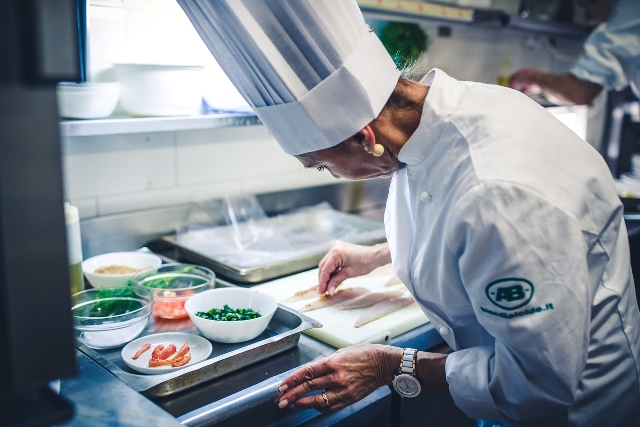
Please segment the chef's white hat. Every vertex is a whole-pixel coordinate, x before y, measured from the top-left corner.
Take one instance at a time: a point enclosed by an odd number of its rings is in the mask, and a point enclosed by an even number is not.
[[[366,24],[355,0],[178,0],[184,10],[210,51],[233,83],[286,152],[295,155],[332,147],[356,133],[377,117],[394,89],[400,75],[393,61],[377,37]]]

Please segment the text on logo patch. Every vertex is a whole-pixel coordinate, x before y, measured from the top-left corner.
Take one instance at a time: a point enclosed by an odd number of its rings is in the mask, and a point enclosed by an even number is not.
[[[500,279],[490,283],[486,288],[486,294],[489,300],[495,305],[505,310],[514,310],[522,307],[528,304],[532,299],[534,292],[534,287],[532,283],[526,279],[516,278]]]

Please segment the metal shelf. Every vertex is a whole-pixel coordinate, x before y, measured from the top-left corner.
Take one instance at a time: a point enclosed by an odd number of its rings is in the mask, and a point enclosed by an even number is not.
[[[544,21],[531,18],[523,18],[517,15],[512,15],[499,10],[483,9],[445,5],[435,3],[400,0],[356,0],[365,15],[372,18],[384,20],[400,20],[417,22],[424,21],[437,21],[445,23],[488,26],[493,24],[497,28],[502,28],[556,36],[576,38],[584,38],[591,32],[594,27],[573,25],[569,24]]]
[[[59,126],[61,136],[66,137],[104,135],[138,133],[173,131],[254,125],[261,123],[257,116],[251,113],[213,113],[200,115],[171,117],[152,117],[140,118],[125,116],[114,116],[106,119],[92,120],[72,120],[62,121]]]
[[[504,24],[505,28],[518,30],[536,33],[540,33],[564,37],[579,38],[586,38],[595,27],[585,26],[580,26],[563,23],[552,22],[529,18],[525,18],[515,15],[505,15],[504,20]]]
[[[363,13],[375,15],[385,15],[390,18],[398,18],[419,19],[436,20],[460,23],[470,23],[474,22],[474,9],[470,8],[453,6],[442,5],[431,3],[400,0],[356,0]]]
[[[487,26],[566,37],[585,38],[593,28],[560,23],[549,22],[512,15],[496,10],[478,9],[433,3],[402,0],[356,0],[362,10],[368,17],[386,20],[433,21],[456,24]],[[254,113],[211,113],[191,116],[169,117],[151,117],[143,118],[120,115],[116,115],[106,119],[92,120],[66,120],[61,122],[59,127],[61,136],[66,137],[104,135],[173,131],[254,125],[262,123]]]

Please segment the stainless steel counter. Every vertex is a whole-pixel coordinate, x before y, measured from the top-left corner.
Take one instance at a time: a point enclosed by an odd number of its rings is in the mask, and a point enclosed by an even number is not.
[[[298,346],[286,352],[181,393],[164,398],[150,400],[133,390],[81,352],[77,352],[79,376],[61,381],[60,395],[73,402],[76,411],[72,420],[62,426],[175,426],[181,425],[194,426],[296,426],[329,425],[355,415],[365,425],[375,420],[390,419],[391,405],[391,390],[383,386],[365,399],[335,414],[324,415],[312,410],[278,409],[274,402],[278,394],[277,389],[283,379],[307,363],[333,353],[335,348],[302,334]],[[427,324],[394,338],[392,345],[424,349],[431,348],[443,341],[431,325]]]
[[[81,352],[77,352],[78,375],[73,378],[62,380],[60,384],[60,395],[72,402],[74,407],[74,415],[72,420],[58,427],[120,426],[139,427],[169,427],[181,425],[175,418],[146,398],[131,389],[110,373]]]
[[[315,419],[323,426],[325,416],[313,410],[278,409],[274,403],[279,385],[283,379],[307,363],[332,354],[337,349],[320,341],[302,334],[298,345],[293,349],[212,381],[168,397],[153,399],[158,405],[174,416],[185,425],[194,426],[208,426],[217,425],[246,427],[252,425],[289,426],[297,426]],[[390,345],[428,350],[444,341],[430,323],[421,326],[392,339]],[[331,416],[332,418],[349,416],[355,411],[363,410],[375,401],[388,398],[390,406],[390,392],[388,387],[383,387],[368,399]],[[152,250],[167,259],[180,261],[180,257],[174,247],[166,246],[161,242],[156,242]]]
[[[308,363],[334,353],[335,348],[303,334],[297,346],[285,352],[185,391],[166,397],[149,399],[134,391],[81,352],[78,357],[80,375],[76,378],[62,382],[61,394],[75,403],[77,414],[68,426],[103,425],[159,426],[170,425],[209,426],[298,426],[329,425],[351,417],[357,417],[361,425],[379,425],[379,420],[391,420],[392,393],[388,387],[382,387],[365,399],[335,414],[323,415],[314,410],[278,409],[274,402],[281,381],[296,370]],[[441,343],[442,339],[430,323],[393,338],[391,345],[424,349],[428,349]],[[166,253],[162,255],[175,259],[175,253]]]
[[[282,380],[305,364],[333,353],[336,349],[312,338],[302,335],[297,348],[211,382],[181,394],[154,401],[184,424],[190,426],[207,426],[220,424],[223,420],[225,426],[244,425],[257,425],[252,423],[247,424],[246,416],[254,420],[260,419],[261,425],[296,426],[315,418],[324,416],[313,410],[278,409],[273,402],[278,394],[277,390]],[[392,341],[392,345],[425,349],[430,348],[443,341],[431,325],[427,324],[399,336]],[[345,416],[389,395],[389,387],[383,387],[368,399],[353,408],[343,410]]]
[[[84,355],[79,356],[80,377],[63,381],[61,393],[76,404],[78,413],[70,425],[174,425],[178,422],[190,426],[306,426],[340,425],[340,420],[350,420],[345,425],[390,425],[392,401],[394,397],[388,387],[382,387],[362,401],[332,415],[323,415],[313,410],[278,409],[274,402],[279,384],[287,376],[307,363],[332,353],[337,349],[302,334],[298,345],[293,349],[177,394],[151,401],[134,391]],[[131,250],[146,244],[154,251],[176,260],[176,254],[157,245],[157,239],[185,219],[186,205],[177,207],[101,218],[84,222],[82,232],[86,253],[91,254],[120,250]],[[365,183],[350,183],[260,196],[264,209],[271,213],[328,200],[339,210],[356,213],[375,219],[381,219],[388,184],[381,179]],[[431,325],[427,324],[394,338],[390,344],[427,350],[443,341]]]

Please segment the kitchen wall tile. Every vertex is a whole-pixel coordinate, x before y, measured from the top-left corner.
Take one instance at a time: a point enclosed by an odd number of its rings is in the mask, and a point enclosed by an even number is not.
[[[131,193],[119,195],[98,197],[98,211],[100,216],[160,207],[185,203],[201,200],[223,197],[225,194],[234,195],[241,193],[242,185],[240,181],[223,181],[204,185],[189,186]]]
[[[78,208],[79,212],[80,219],[83,219],[95,217],[98,215],[97,204],[97,198],[87,198],[85,199],[71,199],[66,201]]]
[[[542,43],[537,47],[526,45],[531,42],[526,33],[510,33],[507,37],[506,32],[498,31],[483,31],[476,28],[460,26],[452,27],[452,34],[448,37],[442,37],[438,35],[438,29],[441,24],[436,22],[426,22],[421,25],[431,39],[425,57],[429,68],[440,68],[457,79],[483,82],[491,84],[497,84],[497,78],[501,71],[501,62],[506,59],[511,63],[511,73],[522,67],[529,66],[545,71],[553,71],[553,65],[548,51],[543,47]]]
[[[243,193],[248,194],[258,194],[300,188],[330,184],[336,184],[345,181],[336,179],[328,172],[319,172],[312,170],[304,170],[275,175],[264,176],[244,179],[242,189]]]
[[[175,185],[175,152],[173,132],[113,135],[63,138],[63,159],[66,197],[72,199],[156,189]]]
[[[223,179],[243,178],[297,171],[302,169],[301,164],[293,157],[284,153],[275,140],[261,124],[256,126],[236,127],[201,130],[183,131],[177,133],[177,172],[179,185],[186,185],[211,182]]]

